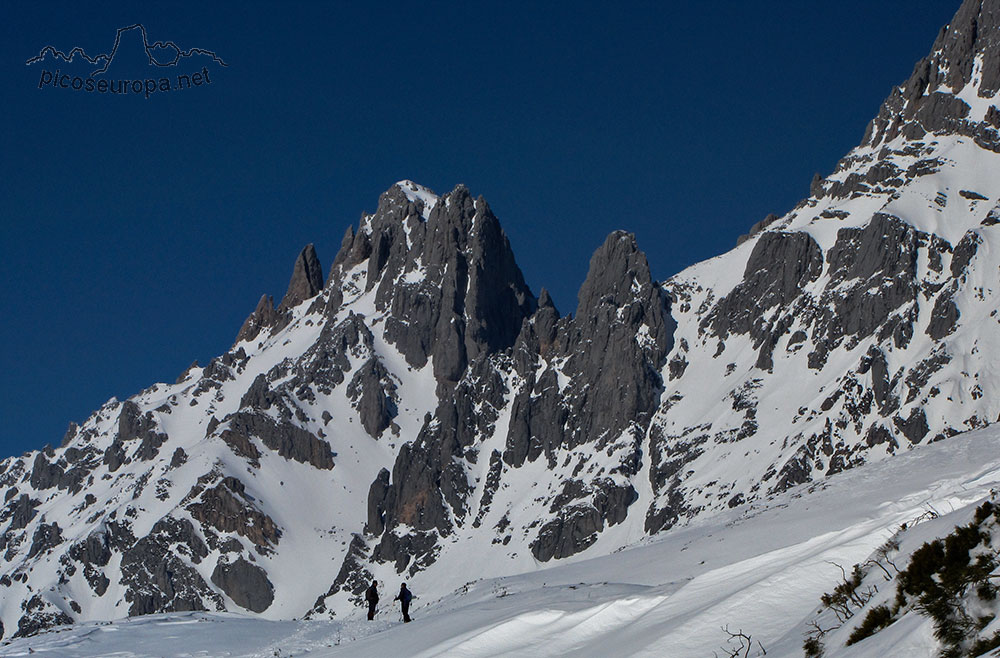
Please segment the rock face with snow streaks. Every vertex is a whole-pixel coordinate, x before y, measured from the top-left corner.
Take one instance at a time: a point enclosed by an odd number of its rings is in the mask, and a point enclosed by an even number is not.
[[[679,377],[669,381],[650,433],[655,500],[649,512],[650,529],[662,528],[721,504],[739,504],[892,453],[914,443],[940,439],[996,420],[1000,408],[983,393],[997,385],[985,357],[996,340],[996,287],[984,271],[983,248],[992,241],[1000,190],[987,172],[997,169],[996,96],[1000,3],[966,1],[904,85],[892,91],[858,147],[849,153],[830,176],[813,180],[812,195],[783,217],[770,218],[729,254],[689,269],[664,283],[676,303],[677,333],[686,370],[698,369],[702,378]],[[742,471],[718,468],[719,460],[742,458]],[[744,272],[738,282],[725,275],[726,268]]]

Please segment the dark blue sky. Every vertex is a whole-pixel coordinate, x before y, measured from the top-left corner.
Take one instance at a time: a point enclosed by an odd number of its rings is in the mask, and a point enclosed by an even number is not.
[[[228,6],[71,3],[0,9],[0,83],[3,89],[0,188],[0,457],[59,443],[69,421],[81,421],[112,395],[122,399],[157,381],[171,381],[196,358],[203,363],[226,350],[262,292],[282,296],[297,252],[312,241],[327,269],[345,230],[396,180],[410,178],[443,193],[461,181],[487,198],[505,228],[531,288],[548,287],[561,311],[571,313],[592,252],[614,228],[634,231],[658,279],[731,248],[739,234],[770,212],[784,213],[806,194],[813,172],[826,172],[855,144],[893,84],[901,83],[957,8],[958,0],[844,0],[834,3],[746,2],[654,2],[600,7],[589,3],[234,3]],[[151,39],[215,50],[230,66],[211,68],[211,83],[179,91],[121,96],[38,86],[41,69],[24,63],[45,46],[110,51],[117,28],[142,22]],[[141,72],[149,67],[122,57],[114,65]]]

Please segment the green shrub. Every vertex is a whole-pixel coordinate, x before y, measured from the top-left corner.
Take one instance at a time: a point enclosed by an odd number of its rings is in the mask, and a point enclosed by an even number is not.
[[[973,638],[992,621],[992,617],[975,618],[966,607],[966,599],[971,592],[981,601],[997,601],[1000,590],[989,578],[998,566],[997,554],[992,549],[973,558],[973,552],[981,545],[991,548],[991,518],[1000,524],[1000,505],[987,501],[976,509],[973,522],[963,526],[957,526],[948,536],[925,543],[911,555],[908,563],[896,578],[896,596],[893,606],[881,605],[872,608],[848,638],[847,645],[855,644],[892,624],[909,607],[934,620],[934,635],[943,643],[941,658],[960,658],[979,655],[1000,646],[1000,632],[969,645]],[[856,565],[853,572],[839,583],[832,592],[821,597],[822,603],[836,613],[843,624],[872,597],[874,588],[864,593],[859,590],[865,573]],[[818,638],[808,638],[803,646],[808,658],[821,657],[823,648]]]
[[[988,543],[990,537],[975,524],[958,527],[943,540],[939,539],[926,543],[914,552],[908,566],[899,576],[897,590],[897,604],[905,604],[905,595],[921,598],[938,599],[961,593],[969,584],[982,582],[996,565],[989,555],[981,555],[972,563],[970,552],[982,543]]]
[[[994,506],[990,501],[986,501],[975,511],[974,522],[976,525],[980,525],[987,519],[997,511]]]
[[[909,563],[904,571],[900,573],[897,584],[897,602],[900,606],[905,605],[905,594],[917,597],[929,590],[938,587],[933,577],[941,566],[944,560],[944,544],[939,538],[931,542],[925,543],[913,553]]]
[[[803,642],[803,647],[805,658],[822,658],[824,650],[823,645],[817,637],[809,637]]]
[[[851,634],[848,639],[846,644],[849,646],[869,637],[893,623],[894,619],[892,613],[888,607],[884,605],[880,605],[871,609],[862,622]]]
[[[903,607],[908,598],[916,600],[914,608],[934,621],[935,635],[945,647],[941,656],[960,658],[963,654],[961,647],[982,628],[980,620],[973,619],[965,608],[963,598],[971,588],[981,600],[996,600],[996,588],[988,578],[996,566],[996,559],[991,554],[982,554],[973,559],[971,552],[982,544],[989,546],[991,535],[980,527],[996,512],[995,506],[987,502],[976,510],[974,523],[957,527],[948,536],[925,544],[915,551],[905,570],[901,572],[897,584],[896,606]]]

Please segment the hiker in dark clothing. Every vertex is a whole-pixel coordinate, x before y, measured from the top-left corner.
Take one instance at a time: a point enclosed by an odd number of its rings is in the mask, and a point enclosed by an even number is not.
[[[379,599],[377,587],[377,581],[373,580],[370,586],[365,590],[365,599],[368,604],[368,620],[373,620]]]
[[[412,599],[412,593],[407,588],[405,583],[403,583],[400,588],[400,592],[394,600],[400,601],[401,605],[403,620],[405,624],[411,621],[408,612],[409,606]]]

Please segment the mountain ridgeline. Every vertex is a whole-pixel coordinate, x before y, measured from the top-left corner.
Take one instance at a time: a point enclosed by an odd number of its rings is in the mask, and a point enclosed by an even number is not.
[[[56,624],[183,610],[238,611],[279,618],[352,614],[367,582],[406,580],[428,601],[475,579],[527,571],[551,560],[605,554],[700,516],[753,502],[855,466],[994,422],[1000,413],[1000,376],[989,360],[1000,348],[1000,228],[1000,0],[967,0],[904,85],[893,90],[858,145],[789,213],[759,221],[732,251],[657,283],[632,234],[614,231],[594,253],[573,314],[561,315],[544,289],[536,297],[522,276],[504,232],[486,202],[461,185],[441,197],[408,180],[393,185],[345,236],[326,276],[311,244],[296,259],[287,292],[278,304],[264,295],[227,353],[123,401],[111,400],[66,434],[61,446],[0,461],[0,620],[4,637],[28,635]]]

